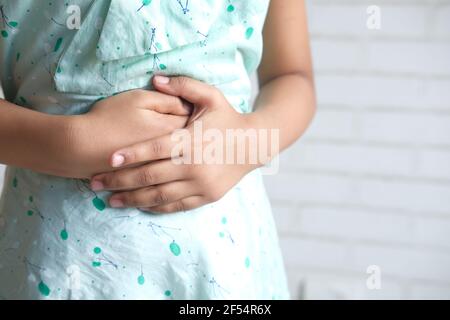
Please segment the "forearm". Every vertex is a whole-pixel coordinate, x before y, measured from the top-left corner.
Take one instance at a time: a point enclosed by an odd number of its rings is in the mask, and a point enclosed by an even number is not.
[[[275,129],[279,130],[279,146],[281,151],[296,141],[305,131],[311,122],[315,112],[316,107],[314,85],[312,77],[296,73],[281,76],[269,81],[262,86],[255,103],[255,111],[249,117],[253,127],[260,129]]]
[[[49,115],[24,108],[0,99],[0,163],[30,169],[38,172],[61,176],[71,176],[70,170],[70,166],[67,160],[70,156],[69,152],[72,144],[70,140],[72,136],[70,126],[71,117],[65,116]]]

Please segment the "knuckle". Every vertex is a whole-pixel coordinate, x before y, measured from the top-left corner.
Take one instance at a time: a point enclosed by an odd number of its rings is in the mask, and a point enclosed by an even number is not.
[[[105,179],[105,183],[108,187],[113,188],[119,187],[124,185],[125,183],[124,178],[120,175],[114,174],[110,176],[109,176]]]
[[[172,108],[178,109],[183,107],[183,105],[182,101],[179,97],[169,96],[170,101],[169,99],[170,104],[174,107]]]
[[[160,155],[162,151],[162,145],[160,141],[159,140],[155,140],[150,143],[150,151],[151,151],[153,155]]]
[[[141,146],[136,146],[138,147],[133,147],[133,148],[126,151],[125,152],[127,162],[133,163],[139,161],[139,159],[142,159],[145,155],[145,151],[143,147]]]
[[[115,187],[116,179],[116,178],[114,173],[110,174],[108,174],[104,176],[101,180],[101,181],[106,188],[110,188]]]
[[[155,203],[160,204],[164,204],[168,202],[168,198],[166,193],[162,191],[157,189],[156,192],[154,199]]]
[[[179,89],[183,90],[187,85],[188,79],[185,77],[178,77],[176,81],[177,81],[177,86],[178,84]]]
[[[137,202],[137,200],[134,194],[129,192],[125,192],[121,194],[121,198],[123,202],[126,206],[132,206],[136,204]]]
[[[155,182],[155,177],[153,173],[148,169],[142,169],[138,176],[138,183],[140,186],[144,186],[151,185]]]
[[[182,212],[186,211],[185,208],[185,206],[182,200],[180,201],[176,201],[175,204],[175,208],[176,212]]]

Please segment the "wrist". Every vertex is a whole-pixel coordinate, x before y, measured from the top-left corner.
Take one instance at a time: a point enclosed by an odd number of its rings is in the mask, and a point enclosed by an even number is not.
[[[56,175],[65,177],[76,178],[80,178],[84,176],[80,167],[80,157],[82,142],[81,133],[83,132],[82,121],[82,115],[62,116],[64,115],[49,115],[45,122],[46,127],[49,133],[49,138],[48,138],[50,150],[55,165]]]
[[[249,158],[257,158],[257,164],[253,166],[253,169],[262,167],[268,163],[280,153],[280,129],[274,126],[274,124],[270,117],[267,117],[265,113],[262,111],[255,111],[244,115],[245,121],[245,126],[246,130],[251,130],[255,132],[257,142],[255,146],[250,145],[249,150]]]
[[[111,147],[111,140],[106,133],[99,129],[99,123],[89,113],[81,115],[73,115],[65,118],[61,121],[63,129],[61,129],[64,133],[64,138],[58,142],[64,144],[65,155],[62,160],[67,169],[63,175],[73,178],[85,178],[90,179],[94,174],[111,170],[108,157],[116,147]]]

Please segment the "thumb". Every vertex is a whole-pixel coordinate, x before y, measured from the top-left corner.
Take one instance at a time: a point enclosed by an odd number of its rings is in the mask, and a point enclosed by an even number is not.
[[[212,86],[197,80],[183,76],[170,78],[168,77],[158,75],[153,78],[153,86],[160,92],[176,96],[188,101],[194,105],[194,108],[191,116],[188,121],[187,126],[201,117],[206,112],[214,106],[214,99],[217,98],[218,90]]]
[[[158,75],[153,78],[153,84],[156,89],[161,92],[182,98],[196,105],[199,105],[203,107],[213,106],[214,100],[218,94],[218,90],[212,86],[197,80],[183,76],[170,78],[168,77]]]
[[[164,114],[169,114],[181,116],[189,116],[192,114],[193,108],[192,104],[178,97],[169,95],[155,91],[148,91],[140,91],[141,95],[140,97],[142,100],[141,104],[143,108]]]
[[[152,105],[149,109],[162,114],[168,114],[182,116],[189,116],[193,113],[194,107],[192,104],[182,99],[175,97],[171,97],[169,96],[165,98],[163,103],[156,103]]]

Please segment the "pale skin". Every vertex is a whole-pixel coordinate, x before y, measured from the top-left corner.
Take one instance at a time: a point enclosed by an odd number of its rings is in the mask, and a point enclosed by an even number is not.
[[[31,169],[41,172],[68,177],[91,177],[91,188],[96,191],[101,190],[114,191],[108,202],[113,207],[135,207],[155,213],[169,213],[193,209],[218,200],[247,174],[263,164],[175,164],[170,157],[174,142],[169,138],[174,129],[185,127],[191,131],[195,121],[202,121],[203,130],[217,129],[223,132],[227,129],[280,129],[280,152],[297,140],[307,128],[313,117],[315,110],[314,84],[304,1],[296,0],[272,0],[264,29],[264,51],[262,61],[258,71],[260,91],[255,104],[255,111],[249,114],[241,114],[235,111],[221,92],[212,86],[192,79],[181,77],[168,78],[159,76],[152,79],[156,92],[131,91],[104,100],[96,104],[88,114],[77,116],[50,116],[17,107],[5,101],[0,101],[0,162]],[[183,101],[188,101],[194,106],[192,116],[191,110]],[[18,136],[17,123],[25,130]],[[227,144],[225,148],[236,149],[235,145]],[[127,103],[127,111],[119,107]],[[112,137],[104,141],[106,136]]]

